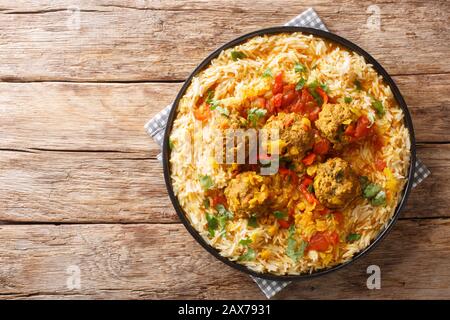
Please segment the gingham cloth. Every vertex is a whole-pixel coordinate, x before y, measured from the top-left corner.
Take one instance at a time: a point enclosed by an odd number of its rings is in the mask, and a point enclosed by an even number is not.
[[[167,121],[172,105],[169,105],[160,112],[145,125],[145,129],[149,135],[153,138],[155,142],[162,146],[163,143],[164,133]],[[325,26],[315,11],[311,7],[284,25],[289,26],[301,26],[319,29],[327,31]],[[268,299],[272,297],[288,285],[291,281],[275,281],[267,280],[251,276]],[[418,159],[416,159],[416,168],[414,176],[413,187],[415,187],[431,174],[427,167]],[[161,154],[159,154],[157,159],[161,160]]]

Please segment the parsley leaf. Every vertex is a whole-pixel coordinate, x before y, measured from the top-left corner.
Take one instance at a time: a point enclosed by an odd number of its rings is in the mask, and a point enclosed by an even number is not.
[[[296,91],[300,91],[304,86],[306,82],[307,81],[303,78],[301,78],[297,83],[295,89]]]
[[[258,120],[262,118],[266,115],[267,111],[267,109],[266,109],[253,108],[249,110],[247,114],[247,120],[251,122],[252,122],[253,126],[256,126]]]
[[[231,57],[233,61],[237,61],[238,59],[242,59],[246,58],[246,56],[243,52],[239,51],[231,51]]]
[[[374,198],[371,199],[371,204],[375,206],[379,206],[384,205],[382,206],[386,205],[386,193],[383,191],[381,191],[377,193]]]
[[[295,262],[297,262],[298,258],[303,256],[306,248],[308,244],[309,243],[303,240],[302,240],[299,245],[296,240],[293,238],[295,233],[295,228],[293,224],[289,229],[289,234],[288,236],[286,254]]]
[[[207,213],[206,214],[207,223],[208,227],[208,231],[211,237],[214,237],[215,233],[215,231],[217,228],[219,224],[217,218],[213,215],[211,215]]]
[[[203,189],[208,190],[212,188],[213,186],[213,182],[210,176],[206,175],[199,175],[199,179],[200,183],[203,188]]]
[[[364,190],[369,183],[369,180],[367,176],[360,176],[359,179],[362,191],[363,190]]]
[[[174,144],[172,140],[170,138],[169,140],[169,150],[171,150],[171,152],[174,148]]]
[[[348,96],[344,98],[344,102],[347,103],[351,103],[353,99],[351,99],[353,98]]]
[[[258,223],[257,220],[256,215],[252,215],[248,220],[248,221],[247,225],[254,228],[258,227]]]
[[[347,241],[349,242],[353,242],[358,240],[362,237],[361,236],[360,234],[351,233],[353,234],[349,234],[347,237]]]
[[[251,248],[247,248],[247,250],[245,254],[241,255],[238,259],[240,261],[251,261],[255,259],[256,257],[256,252]]]
[[[233,219],[234,216],[233,213],[225,208],[224,205],[220,204],[219,204],[215,207],[218,212],[218,213],[220,216],[224,216],[228,219]]]
[[[381,117],[385,114],[385,110],[381,101],[373,99],[371,106],[375,111],[378,116]]]
[[[247,239],[242,239],[239,241],[239,245],[240,244],[244,246],[246,246],[250,244],[251,242],[252,244],[252,240],[249,238],[245,238]]]
[[[230,112],[227,108],[219,106],[218,105],[215,109],[222,115],[228,117],[229,117],[230,113]]]
[[[278,219],[282,219],[286,217],[288,215],[284,212],[280,211],[277,211],[273,212],[273,213],[277,220]]]
[[[273,75],[270,68],[267,68],[262,75],[262,77],[269,77],[273,78]]]
[[[294,68],[295,72],[300,73],[306,70],[306,68],[303,64],[299,63],[296,63],[294,66]]]
[[[207,209],[209,209],[210,205],[210,201],[209,198],[206,198],[203,202],[204,207]]]
[[[361,80],[355,79],[354,81],[354,85],[355,85],[357,90],[362,90],[363,88],[362,89],[362,85],[360,81]]]
[[[364,198],[369,199],[373,198],[375,196],[381,191],[381,187],[380,186],[376,184],[370,183],[364,188],[363,193]]]
[[[330,92],[330,90],[327,84],[320,84],[320,86],[328,95]]]

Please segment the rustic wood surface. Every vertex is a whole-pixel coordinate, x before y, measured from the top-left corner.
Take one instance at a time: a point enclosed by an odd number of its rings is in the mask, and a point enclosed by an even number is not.
[[[432,176],[413,191],[406,207],[391,234],[373,251],[350,266],[326,276],[292,284],[275,297],[280,299],[363,298],[450,298],[450,122],[450,31],[450,3],[446,1],[336,1],[312,0],[307,5],[299,1],[173,1],[76,1],[58,0],[23,3],[10,0],[0,0],[0,248],[0,298],[83,298],[193,298],[263,299],[263,295],[249,277],[220,263],[196,243],[180,223],[167,197],[160,164],[156,159],[160,149],[143,131],[143,124],[172,100],[189,72],[213,49],[243,33],[260,28],[283,24],[308,7],[313,6],[330,30],[353,41],[372,54],[393,76],[410,108],[416,131],[418,157],[432,170]],[[381,290],[369,290],[366,285],[368,265],[379,265],[382,273]],[[369,30],[366,23],[372,14],[368,7],[375,4],[380,8],[381,30]],[[80,272],[80,286],[70,286],[74,268]]]

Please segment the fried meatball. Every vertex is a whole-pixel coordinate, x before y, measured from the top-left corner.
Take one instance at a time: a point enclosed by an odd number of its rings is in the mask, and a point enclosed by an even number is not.
[[[353,115],[349,107],[345,104],[325,104],[319,114],[318,120],[316,120],[315,125],[319,130],[322,136],[326,137],[330,141],[335,144],[341,144],[346,142],[345,139],[342,139],[343,128],[347,123],[347,125],[352,121]]]
[[[315,194],[321,204],[327,207],[336,209],[345,207],[350,202],[360,193],[360,185],[357,176],[351,168],[348,162],[340,158],[332,158],[319,165],[314,180],[314,186]]]
[[[221,128],[221,134],[218,134],[215,138],[216,140],[214,148],[216,161],[221,164],[227,164],[243,162],[248,158],[248,154],[246,154],[249,144],[245,136],[240,139],[233,138],[233,129],[236,133],[240,129],[244,130],[246,120],[238,114],[233,112],[227,117],[220,117],[218,126]]]
[[[301,115],[293,113],[279,113],[279,114],[268,119],[264,127],[267,130],[275,129],[279,130],[279,137],[281,141],[280,150],[281,155],[289,154],[293,156],[301,157],[312,147],[314,140],[314,135],[312,129],[311,131],[309,120],[303,120]]]
[[[239,218],[247,218],[254,214],[259,216],[267,212],[269,199],[269,190],[268,186],[270,178],[261,176],[254,172],[249,171],[238,174],[234,179],[232,179],[229,183],[224,192],[230,210]]]

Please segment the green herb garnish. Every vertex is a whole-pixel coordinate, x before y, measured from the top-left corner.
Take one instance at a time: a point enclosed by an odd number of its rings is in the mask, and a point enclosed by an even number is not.
[[[211,237],[214,237],[215,233],[215,230],[218,228],[219,224],[218,220],[217,219],[214,215],[209,215],[211,214],[206,213],[206,217],[208,229],[208,231]]]
[[[247,239],[242,239],[239,241],[239,245],[240,244],[244,246],[248,246],[251,242],[252,244],[252,240],[249,238],[245,238]]]
[[[169,150],[171,150],[171,152],[174,148],[174,144],[172,140],[170,138],[169,140]]]
[[[352,233],[354,234],[349,234],[347,237],[347,241],[349,242],[353,242],[359,240],[361,237],[361,235],[359,234]]]
[[[378,116],[381,117],[385,114],[385,110],[381,101],[373,99],[371,106],[375,111]]]
[[[297,83],[295,89],[296,91],[300,91],[304,86],[306,82],[307,81],[303,78],[301,78]]]
[[[228,219],[233,219],[234,216],[233,213],[225,208],[224,205],[221,204],[217,204],[215,208],[220,216],[224,216]]]
[[[306,69],[306,68],[303,64],[299,63],[296,63],[294,66],[294,68],[295,72],[300,73],[305,71]]]
[[[265,77],[263,78],[268,77],[273,78],[273,75],[270,68],[266,69],[262,75],[262,77]]]
[[[320,86],[322,89],[323,90],[328,94],[330,93],[330,92],[329,88],[327,84],[320,84]]]
[[[309,243],[303,240],[302,240],[299,245],[296,240],[294,238],[295,230],[295,226],[291,225],[288,232],[289,232],[288,236],[286,254],[295,262],[297,262],[298,258],[303,256],[306,248],[308,244]]]
[[[309,184],[307,188],[307,191],[310,193],[314,193],[315,189],[314,191],[314,187],[313,184]]]
[[[210,205],[210,201],[209,198],[206,198],[203,202],[204,207],[207,209],[209,209]]]
[[[245,253],[238,258],[239,261],[251,261],[255,259],[256,257],[256,252],[251,248],[247,248],[247,249],[246,253]]]
[[[204,190],[208,190],[212,188],[213,184],[213,182],[210,176],[206,175],[200,175],[199,178],[200,183]]]
[[[376,184],[370,183],[364,188],[363,193],[363,197],[367,199],[370,199],[374,197],[381,191],[381,187],[380,186]]]
[[[368,177],[366,176],[360,176],[359,179],[362,191],[363,190],[364,190],[369,183],[370,183]]]
[[[267,109],[253,108],[249,110],[247,114],[247,120],[250,122],[252,122],[253,126],[256,126],[258,120],[262,118],[266,115],[267,111]]]
[[[237,61],[238,59],[242,59],[246,58],[246,56],[243,52],[239,51],[231,51],[231,57],[233,61]]]
[[[386,205],[386,193],[383,191],[381,191],[376,194],[374,198],[371,199],[371,204],[375,206],[382,206]]]
[[[288,215],[284,212],[280,211],[276,211],[272,213],[274,214],[274,216],[278,219],[282,219],[286,217]]]
[[[248,220],[248,221],[247,225],[254,228],[258,227],[258,224],[256,215],[252,215]]]
[[[360,81],[361,80],[355,79],[354,81],[354,85],[355,85],[357,90],[362,90],[363,88],[362,89],[362,85]]]
[[[348,104],[349,103],[351,103],[353,99],[351,98],[353,97],[348,96],[344,98],[344,102]]]
[[[359,178],[363,197],[369,200],[372,205],[377,206],[386,205],[386,194],[379,185],[372,183],[371,184],[369,180],[366,176],[362,176],[360,177]]]

